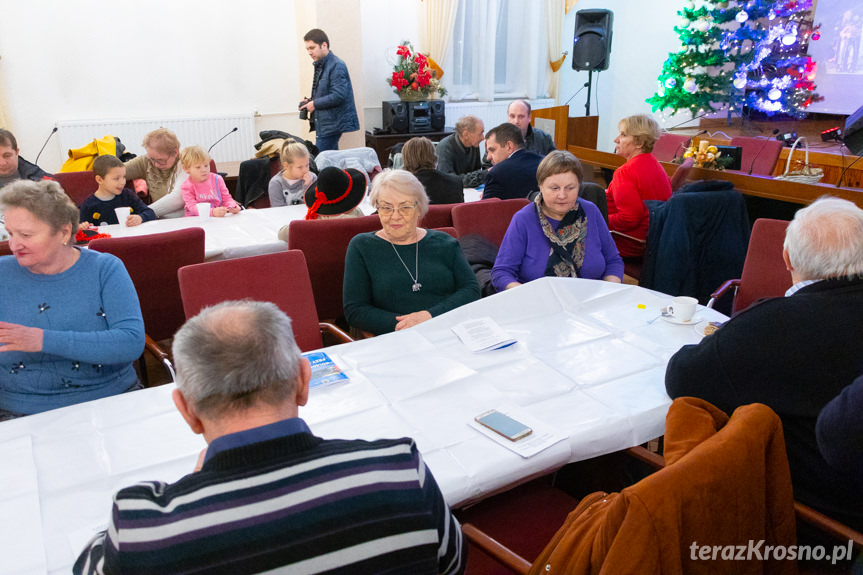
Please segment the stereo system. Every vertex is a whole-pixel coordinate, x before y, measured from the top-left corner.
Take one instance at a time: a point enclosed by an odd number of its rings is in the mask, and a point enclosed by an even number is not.
[[[428,100],[415,102],[393,101],[382,101],[382,123],[383,131],[395,133],[426,133],[443,131],[445,123],[445,102],[441,100]]]

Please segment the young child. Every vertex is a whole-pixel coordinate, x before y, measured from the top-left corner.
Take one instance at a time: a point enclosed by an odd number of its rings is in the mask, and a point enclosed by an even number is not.
[[[317,176],[309,170],[309,153],[304,144],[291,140],[286,140],[281,149],[280,157],[283,167],[283,171],[273,177],[269,182],[268,191],[271,207],[291,205],[304,203],[304,193],[309,186],[317,180]]]
[[[146,221],[156,220],[156,215],[137,195],[134,191],[124,187],[126,182],[126,170],[124,164],[114,155],[102,155],[95,159],[92,167],[98,187],[96,192],[84,200],[80,208],[81,229],[97,226],[103,223],[110,224],[119,224],[114,208],[127,207],[131,208],[131,214],[126,218],[126,226],[136,226]]]
[[[199,146],[188,146],[181,151],[179,158],[184,170],[190,177],[181,185],[182,194],[185,205],[185,216],[198,216],[198,203],[209,203],[211,207],[211,215],[215,217],[223,217],[229,212],[236,215],[241,209],[239,204],[232,198],[221,176],[210,173],[210,158],[207,152]]]

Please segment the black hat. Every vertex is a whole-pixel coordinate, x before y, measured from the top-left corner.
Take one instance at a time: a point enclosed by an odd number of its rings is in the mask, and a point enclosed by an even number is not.
[[[366,189],[366,177],[364,173],[358,170],[351,168],[344,170],[334,167],[327,167],[320,171],[317,181],[306,190],[304,198],[306,204],[309,208],[305,219],[310,220],[317,219],[318,215],[339,215],[351,211],[359,205],[365,195]]]

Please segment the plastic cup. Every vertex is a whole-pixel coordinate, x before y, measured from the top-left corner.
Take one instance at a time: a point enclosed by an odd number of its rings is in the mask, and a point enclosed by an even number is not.
[[[201,219],[209,219],[211,212],[211,203],[198,203],[197,206],[198,213]]]
[[[121,227],[126,227],[126,221],[128,217],[131,213],[131,207],[119,207],[115,208],[115,212],[118,222]]]

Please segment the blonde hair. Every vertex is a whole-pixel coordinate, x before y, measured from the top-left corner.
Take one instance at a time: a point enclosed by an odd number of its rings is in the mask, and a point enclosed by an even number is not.
[[[177,153],[180,149],[180,143],[176,135],[170,130],[163,128],[159,128],[146,134],[142,144],[145,149],[151,148],[162,154],[171,155]]]
[[[301,157],[306,158],[310,157],[309,151],[304,144],[291,140],[286,140],[283,144],[280,151],[280,159],[282,163],[293,164],[296,159]]]
[[[619,129],[624,134],[632,137],[635,144],[641,148],[643,152],[650,153],[653,149],[655,142],[660,138],[660,128],[657,122],[652,116],[644,114],[640,114],[623,118],[619,123]]]
[[[428,211],[429,200],[423,185],[413,174],[405,170],[393,169],[386,169],[375,177],[372,181],[371,191],[369,195],[369,200],[372,206],[377,207],[377,199],[380,192],[385,188],[410,196],[416,201],[417,208],[421,217],[425,216]]]
[[[184,169],[188,170],[192,165],[209,164],[211,159],[208,153],[199,145],[185,147],[180,153],[179,159]]]

